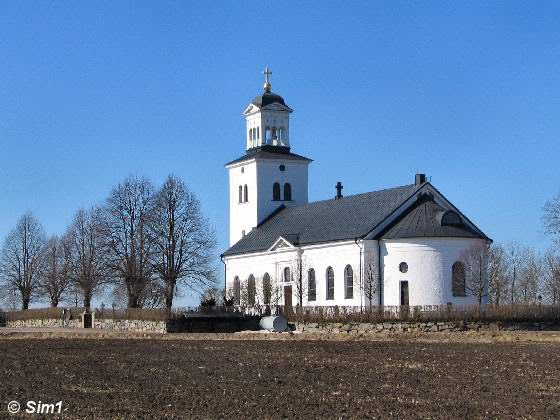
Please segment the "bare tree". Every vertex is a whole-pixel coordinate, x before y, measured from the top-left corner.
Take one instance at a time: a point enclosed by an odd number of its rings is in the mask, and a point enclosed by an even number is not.
[[[555,305],[560,303],[560,258],[555,249],[549,248],[544,255],[544,281],[542,287],[544,295],[548,302]]]
[[[479,305],[482,305],[484,299],[488,296],[490,283],[488,272],[488,264],[490,257],[489,247],[484,243],[480,243],[472,246],[462,254],[462,259],[464,262],[467,269],[465,284],[465,289],[467,293],[475,297]]]
[[[506,251],[503,246],[498,244],[490,248],[489,253],[488,271],[489,279],[489,295],[491,303],[498,305],[502,304],[506,301],[508,290],[508,277],[506,271]]]
[[[215,280],[215,274],[212,259],[216,241],[214,232],[209,226],[201,211],[200,204],[194,194],[190,192],[184,182],[171,174],[155,196],[154,203],[149,220],[149,233],[154,252],[150,254],[152,264],[164,285],[165,306],[171,309],[175,292],[179,282],[191,289],[200,290],[213,284]]]
[[[281,298],[281,288],[275,280],[271,276],[266,282],[263,276],[262,283],[262,301],[264,305],[270,305],[275,306],[280,304]]]
[[[540,256],[532,249],[527,249],[524,255],[524,258],[519,275],[518,288],[518,298],[520,302],[528,304],[529,303],[536,303],[537,299],[541,276],[543,271],[543,262]]]
[[[544,207],[543,220],[545,227],[546,232],[551,235],[554,236],[557,242],[560,243],[560,193],[552,199],[547,202]]]
[[[303,306],[303,300],[307,298],[308,294],[308,278],[307,280],[309,265],[307,259],[302,250],[298,249],[296,252],[296,255],[291,264],[291,274],[295,289],[295,294],[299,307]]]
[[[19,220],[16,226],[8,235],[6,239],[0,255],[0,273],[2,277],[3,285],[6,289],[10,289],[19,291],[21,298],[22,309],[28,309],[31,302],[39,286],[39,279],[42,267],[42,259],[45,240],[44,230],[39,221],[35,218],[31,212],[26,212]]]
[[[94,294],[104,283],[108,281],[107,276],[104,258],[104,245],[102,233],[102,221],[100,208],[92,208],[89,210],[81,209],[77,211],[69,228],[66,235],[69,247],[71,262],[71,275],[75,288],[79,290],[82,294],[84,307],[89,308]]]
[[[71,262],[70,242],[67,238],[63,238],[53,235],[47,241],[44,250],[44,260],[43,269],[40,276],[40,290],[49,300],[51,307],[57,307],[71,286]]]
[[[521,247],[517,242],[508,243],[505,248],[505,259],[507,282],[509,286],[509,299],[511,304],[515,303],[517,300],[519,281],[519,275],[522,264],[525,258],[526,249]]]
[[[146,302],[151,300],[150,294],[153,290],[150,284],[153,280],[153,270],[151,262],[153,247],[149,237],[148,224],[153,205],[153,187],[148,179],[130,176],[123,183],[116,186],[111,192],[103,208],[103,235],[107,252],[107,265],[113,276],[123,282],[126,288],[129,308],[137,308],[145,306]]]
[[[223,302],[223,289],[216,287],[209,287],[202,292],[200,297],[201,305],[204,303],[207,306],[220,306]]]
[[[369,258],[365,258],[365,261],[362,278],[360,280],[360,286],[362,294],[366,299],[369,304],[370,309],[373,305],[374,297],[378,295],[379,291],[380,284],[379,273],[378,267],[371,255]]]

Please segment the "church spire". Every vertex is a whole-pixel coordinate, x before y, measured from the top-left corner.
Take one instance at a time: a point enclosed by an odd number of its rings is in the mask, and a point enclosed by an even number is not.
[[[265,77],[264,90],[266,93],[270,93],[271,91],[271,84],[269,80],[269,76],[273,73],[272,72],[267,66],[263,72],[263,74]]]

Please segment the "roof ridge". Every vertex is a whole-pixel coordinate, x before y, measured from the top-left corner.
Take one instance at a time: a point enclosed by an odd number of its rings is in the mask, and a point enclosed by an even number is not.
[[[296,208],[300,208],[303,206],[333,201],[333,202],[345,200],[345,199],[368,195],[371,194],[384,192],[408,187],[414,187],[416,184],[409,184],[388,188],[384,188],[384,189],[355,194],[349,195],[344,196],[338,199],[336,198],[325,199],[311,202],[300,205],[295,207],[291,207],[290,209]]]

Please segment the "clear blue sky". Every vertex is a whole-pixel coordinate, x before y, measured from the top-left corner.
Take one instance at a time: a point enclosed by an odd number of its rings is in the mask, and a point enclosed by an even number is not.
[[[264,65],[272,67],[272,86],[294,110],[291,126],[292,151],[315,159],[310,170],[310,200],[333,197],[335,181],[342,180],[345,195],[411,183],[416,171],[426,172],[437,187],[497,242],[517,241],[542,249],[548,244],[540,219],[543,203],[560,191],[560,2],[491,2],[261,1],[195,2],[159,1],[74,2],[0,1],[0,236],[1,240],[25,210],[31,209],[50,233],[62,233],[76,209],[103,201],[111,187],[130,174],[146,175],[159,184],[170,171],[184,178],[201,200],[205,212],[217,230],[220,252],[228,242],[227,173],[222,165],[244,153],[245,139],[242,109],[261,90]]]

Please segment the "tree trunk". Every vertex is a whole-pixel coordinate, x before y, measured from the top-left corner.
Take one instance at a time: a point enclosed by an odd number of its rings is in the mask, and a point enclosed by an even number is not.
[[[85,292],[84,290],[84,296],[83,303],[84,301],[84,306],[86,309],[90,309],[92,296],[91,297],[91,292]]]
[[[58,307],[59,301],[58,297],[52,297],[51,300],[51,307],[55,308]]]
[[[172,279],[174,280],[170,280],[166,281],[165,298],[165,307],[169,309],[171,309],[173,304],[174,292],[176,284],[176,279]]]
[[[22,296],[22,310],[26,310],[29,309],[30,299],[30,298],[29,294],[25,293],[23,293]]]

